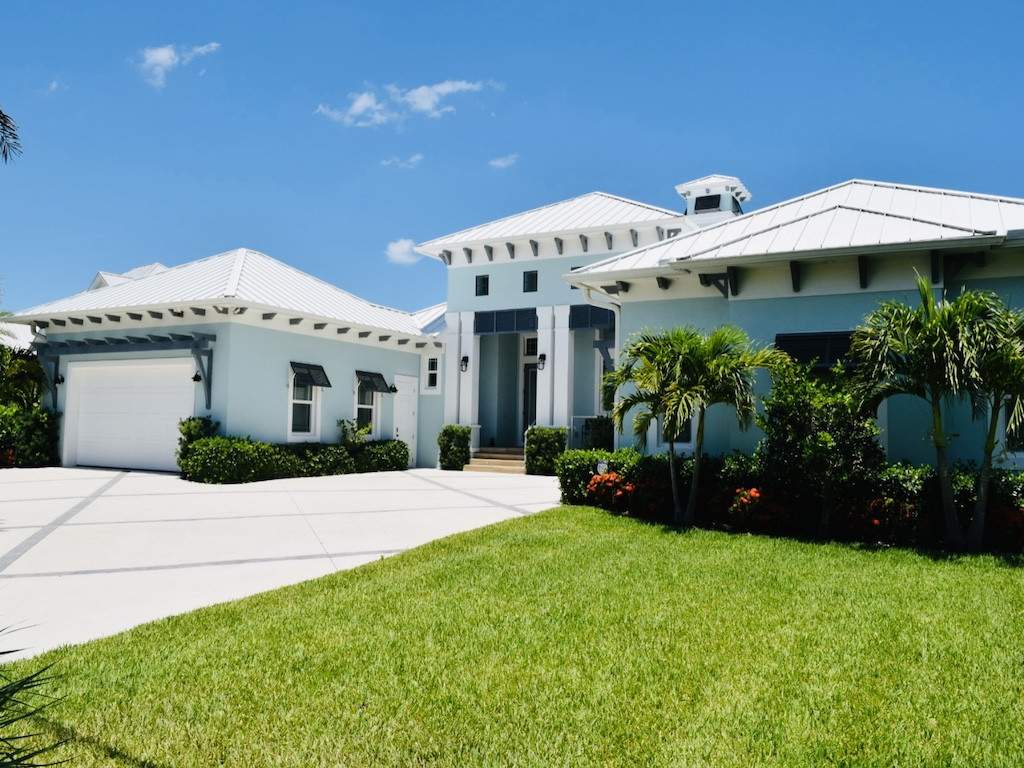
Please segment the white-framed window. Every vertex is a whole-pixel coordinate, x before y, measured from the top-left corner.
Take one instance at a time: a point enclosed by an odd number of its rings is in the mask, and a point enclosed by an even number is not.
[[[1000,432],[1000,437],[1005,453],[1006,462],[1010,467],[1015,469],[1024,468],[1024,428],[1019,428],[1015,434],[1007,434],[1006,429],[1008,414],[1005,408],[1004,408]]]
[[[380,436],[380,396],[368,381],[362,381],[357,378],[355,384],[355,420],[358,428],[369,427],[371,440]]]
[[[648,442],[653,451],[659,453],[668,452],[669,442],[663,430],[663,423],[661,417],[651,426],[648,438]],[[677,453],[690,453],[693,449],[693,436],[695,429],[694,418],[685,424],[682,434],[677,436],[673,443]]]
[[[315,442],[320,440],[320,394],[319,390],[308,377],[290,372],[290,379],[288,421],[288,442]]]
[[[435,356],[423,358],[422,368],[421,391],[425,394],[437,394],[440,390],[440,358]]]

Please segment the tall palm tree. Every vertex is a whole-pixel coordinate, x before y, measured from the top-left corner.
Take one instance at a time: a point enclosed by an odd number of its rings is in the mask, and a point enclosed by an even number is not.
[[[914,395],[926,401],[931,411],[931,436],[935,451],[946,543],[953,548],[962,548],[964,540],[962,528],[955,508],[948,455],[949,441],[943,423],[942,403],[965,398],[979,382],[979,339],[992,331],[1000,310],[998,300],[991,294],[966,291],[952,301],[937,297],[926,280],[918,276],[919,307],[913,308],[897,301],[884,302],[867,316],[853,334],[850,355],[858,367],[857,375],[865,404],[873,409],[888,397],[899,394]]]
[[[987,425],[980,469],[977,479],[975,508],[967,533],[967,546],[975,552],[982,547],[991,482],[992,461],[997,441],[999,426],[1005,415],[1007,435],[1016,432],[1024,421],[1024,313],[1003,307],[999,298],[992,297],[1001,306],[994,322],[981,327],[975,335],[975,344],[978,350],[978,379],[970,389],[976,415],[987,416]]]
[[[744,331],[734,326],[722,326],[707,335],[690,326],[670,330],[662,334],[643,333],[625,348],[619,367],[605,376],[605,387],[610,394],[628,386],[628,391],[613,405],[612,416],[616,428],[622,433],[626,415],[634,410],[633,430],[640,446],[645,447],[648,428],[660,418],[663,432],[668,438],[674,518],[677,525],[691,525],[694,519],[701,472],[706,411],[712,405],[721,403],[733,406],[740,428],[748,428],[754,414],[754,385],[756,369],[772,369],[789,360],[785,354],[772,348],[756,348]],[[675,436],[681,435],[690,421],[695,419],[694,458],[689,496],[684,512],[681,504],[676,467]]]
[[[0,108],[0,159],[5,164],[21,153],[22,149],[17,127],[15,121]]]

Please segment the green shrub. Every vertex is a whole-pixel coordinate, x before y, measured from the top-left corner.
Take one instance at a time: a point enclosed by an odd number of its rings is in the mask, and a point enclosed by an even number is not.
[[[191,417],[180,420],[178,426],[180,435],[178,445],[177,458],[180,466],[182,458],[186,457],[191,446],[196,441],[204,438],[216,436],[220,425],[208,417]]]
[[[356,471],[362,473],[367,472],[400,471],[408,469],[409,460],[409,452],[407,444],[400,440],[389,439],[362,443],[353,455]]]
[[[17,405],[0,405],[0,466],[31,467],[53,466],[59,464],[58,446],[59,442],[59,415],[38,406],[27,408]]]
[[[614,445],[614,429],[612,419],[606,416],[599,416],[585,419],[583,429],[583,447],[587,449],[593,449],[612,450]]]
[[[471,427],[462,425],[447,424],[441,430],[437,439],[439,450],[439,458],[440,468],[446,470],[456,470],[461,471],[470,460]]]
[[[866,503],[850,507],[844,533],[847,538],[874,543],[910,544],[921,539],[924,533],[921,529],[931,485],[934,481],[934,469],[929,466],[919,466],[903,463],[890,464],[878,473],[871,499]]]
[[[587,486],[594,475],[598,474],[599,464],[604,464],[605,472],[616,472],[628,479],[632,477],[634,467],[641,455],[634,449],[626,448],[616,451],[575,449],[566,451],[557,456],[555,463],[555,474],[558,476],[562,502],[568,504],[581,504],[586,503]]]
[[[355,472],[355,465],[350,453],[344,446],[331,444],[313,443],[291,443],[278,445],[277,448],[298,458],[301,469],[301,476],[308,477],[348,474]]]
[[[180,465],[183,478],[195,482],[223,484],[252,482],[271,479],[303,476],[303,466],[300,457],[273,444],[254,441],[248,438],[214,436],[200,439],[192,443]]]
[[[526,473],[532,475],[555,475],[555,459],[566,450],[567,431],[565,427],[548,427],[532,426],[526,431],[525,450],[525,463]]]
[[[47,389],[47,379],[35,352],[28,350],[13,349],[0,344],[0,405],[16,405],[28,410],[40,404]]]
[[[627,512],[630,506],[631,497],[635,489],[634,485],[617,472],[610,471],[605,473],[594,475],[589,481],[586,491],[586,500],[589,505],[596,506],[612,512],[622,514]]]

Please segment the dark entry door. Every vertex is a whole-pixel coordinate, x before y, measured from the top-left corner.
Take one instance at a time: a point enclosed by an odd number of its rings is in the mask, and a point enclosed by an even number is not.
[[[537,387],[537,367],[536,363],[528,363],[524,365],[523,408],[523,431],[536,423]]]

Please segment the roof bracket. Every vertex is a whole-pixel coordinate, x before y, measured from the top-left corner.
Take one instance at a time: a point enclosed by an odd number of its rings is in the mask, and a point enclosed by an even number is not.
[[[587,236],[583,234],[580,234],[579,237],[582,249],[585,254],[588,250],[589,241]]]
[[[604,235],[605,239],[607,248],[609,251],[613,249],[613,236],[611,232],[605,230]]]
[[[510,242],[506,242],[505,245],[510,258],[511,259],[515,259],[515,248],[514,243]]]
[[[615,283],[619,293],[628,293],[630,286],[629,282],[619,280]]]
[[[791,278],[792,290],[795,293],[799,293],[801,289],[801,268],[802,266],[800,261],[790,261],[789,266]]]
[[[937,284],[942,282],[943,263],[942,256],[939,252],[934,250],[930,252],[930,275],[932,284]]]
[[[862,289],[866,289],[869,284],[869,260],[867,256],[860,254],[857,261],[858,271],[859,287]]]
[[[463,251],[467,264],[472,264],[473,252],[472,248],[464,247]]]
[[[977,267],[984,267],[986,264],[986,254],[983,252],[975,252],[971,253],[948,253],[945,260],[944,269],[945,277],[947,282],[953,280],[960,271],[969,263]]]
[[[564,241],[560,237],[555,237],[554,240],[556,248],[558,255],[563,255],[564,249]]]
[[[656,277],[656,282],[659,289],[664,290],[668,290],[672,283],[672,279],[662,276]]]
[[[191,353],[196,364],[203,386],[205,398],[205,406],[206,410],[210,410],[212,401],[212,362],[213,350],[208,348],[206,349],[200,349],[196,346],[191,347]]]
[[[538,241],[534,240],[530,240],[529,242],[533,256],[538,258],[539,252],[539,245]]]
[[[665,235],[664,228],[660,226],[657,226],[656,229],[657,238],[659,241],[663,240]]]
[[[739,293],[739,267],[729,266],[726,270],[728,287],[731,295],[736,297]]]
[[[632,245],[634,248],[638,247],[638,231],[635,229],[629,229]]]
[[[728,278],[728,273],[702,273],[698,275],[700,285],[707,287],[715,287],[721,294],[724,298],[728,298],[729,293]]]
[[[484,245],[484,248],[487,259],[489,262],[493,261],[493,247],[489,245]]]

